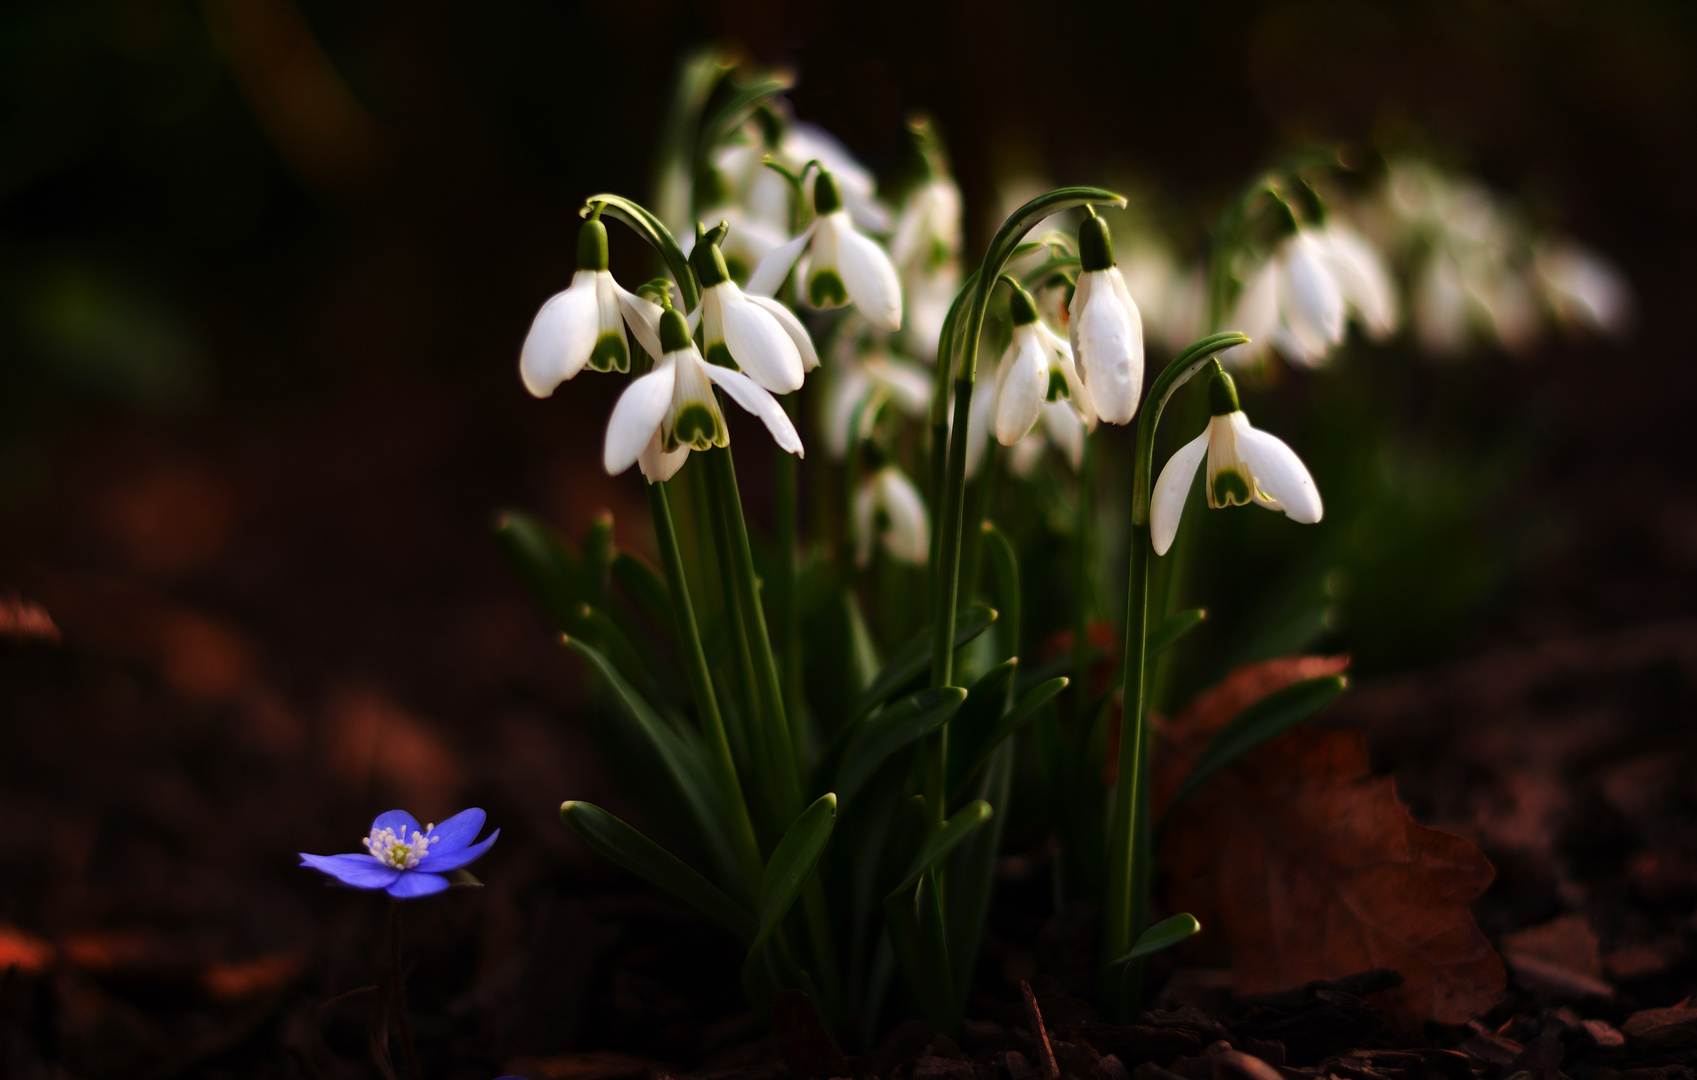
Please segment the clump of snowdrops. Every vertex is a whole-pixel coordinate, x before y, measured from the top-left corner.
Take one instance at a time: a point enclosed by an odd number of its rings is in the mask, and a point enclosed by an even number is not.
[[[1391,162],[1379,191],[1348,198],[1336,155],[1302,154],[1254,179],[1222,217],[1203,268],[1194,272],[1122,229],[1123,268],[1107,217],[1124,199],[1092,186],[1050,189],[1012,211],[976,261],[963,258],[962,200],[935,130],[916,118],[897,182],[883,186],[831,135],[790,115],[784,78],[741,72],[712,55],[685,65],[666,131],[652,204],[605,192],[584,200],[575,275],[538,313],[520,355],[524,386],[541,398],[588,371],[628,381],[608,419],[600,465],[615,476],[637,467],[649,504],[658,566],[615,545],[605,517],[578,548],[517,512],[499,525],[506,552],[608,692],[626,774],[666,829],[663,843],[586,801],[562,805],[564,822],[597,851],[706,914],[746,944],[742,985],[759,1011],[782,989],[804,989],[835,1027],[853,1016],[866,1036],[904,1014],[950,1030],[962,1019],[1015,789],[1061,806],[1055,894],[1086,892],[1101,901],[1099,1007],[1121,1019],[1139,1008],[1144,958],[1200,931],[1188,914],[1153,918],[1149,708],[1162,657],[1204,614],[1172,608],[1187,511],[1256,505],[1303,525],[1322,520],[1322,495],[1296,450],[1249,421],[1233,370],[1255,379],[1273,360],[1318,367],[1350,337],[1380,342],[1404,328],[1401,269],[1412,279],[1419,340],[1446,355],[1481,333],[1508,345],[1541,316],[1612,332],[1630,316],[1630,296],[1616,271],[1576,246],[1524,241],[1480,190],[1414,162]],[[1344,685],[1330,676],[1301,684],[1231,723],[1183,787],[1190,792],[1232,760],[1322,708]],[[1067,577],[1062,648],[1026,639],[1026,588]],[[733,412],[748,412],[735,448],[773,476],[772,522],[751,529],[731,442]],[[1107,424],[1133,427],[1127,485],[1101,495],[1093,482]],[[1106,603],[1096,566],[1103,520],[1125,520],[1123,602]],[[1019,554],[1020,515],[1059,517],[1071,538],[1041,566]],[[663,277],[622,284],[608,269],[614,228],[645,245]],[[989,517],[1001,474],[1047,477],[1008,521]],[[1157,425],[1186,384],[1178,448],[1155,470]],[[1144,319],[1171,356],[1146,379]],[[1121,619],[1106,648],[1091,627],[1110,611]]]

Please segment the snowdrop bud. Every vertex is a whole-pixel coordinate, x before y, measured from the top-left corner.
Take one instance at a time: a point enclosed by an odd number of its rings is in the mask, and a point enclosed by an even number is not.
[[[1048,343],[1040,333],[1036,303],[1029,293],[1015,284],[1010,297],[1010,311],[1013,323],[1012,340],[997,373],[994,431],[998,441],[1007,446],[1013,446],[1028,434],[1038,419],[1051,388],[1051,362]]]
[[[898,561],[916,565],[925,563],[929,553],[929,528],[924,499],[908,477],[896,465],[883,465],[865,480],[856,495],[854,513],[857,567],[870,563],[874,542],[881,539],[888,554]]]
[[[1115,263],[1107,222],[1092,214],[1083,221],[1079,235],[1081,273],[1071,301],[1069,331],[1073,353],[1082,370],[1083,382],[1089,387],[1094,407],[1100,418],[1114,424],[1127,424],[1134,418],[1141,395],[1144,364],[1142,318]]]

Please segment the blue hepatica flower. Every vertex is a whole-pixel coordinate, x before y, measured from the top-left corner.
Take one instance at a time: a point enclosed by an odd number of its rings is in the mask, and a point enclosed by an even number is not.
[[[415,818],[405,811],[392,810],[379,815],[372,824],[370,835],[362,841],[368,853],[321,856],[301,853],[302,865],[315,868],[350,886],[365,889],[383,889],[397,899],[427,896],[447,889],[451,883],[442,875],[467,865],[489,850],[499,835],[499,829],[478,844],[472,842],[487,820],[484,810],[471,807],[436,825],[419,826]]]

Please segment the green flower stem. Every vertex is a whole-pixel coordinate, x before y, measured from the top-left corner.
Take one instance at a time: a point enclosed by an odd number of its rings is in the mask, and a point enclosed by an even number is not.
[[[775,464],[777,528],[777,552],[776,565],[779,635],[782,646],[782,699],[796,758],[798,774],[806,774],[808,745],[803,704],[803,672],[797,556],[798,484],[798,461],[795,456],[774,447],[777,457]],[[796,410],[793,395],[780,399],[793,421]]]
[[[1104,966],[1098,988],[1102,1006],[1111,1020],[1122,1020],[1136,1003],[1139,968],[1127,973],[1106,966],[1129,951],[1142,927],[1149,876],[1148,824],[1139,824],[1139,809],[1147,804],[1148,740],[1145,687],[1151,545],[1149,521],[1153,443],[1160,418],[1173,393],[1222,350],[1249,340],[1240,333],[1219,333],[1198,341],[1181,352],[1157,377],[1147,395],[1138,421],[1134,461],[1121,731],[1118,776],[1109,825],[1108,870],[1103,907],[1102,952]]]
[[[948,686],[952,680],[953,642],[959,598],[959,564],[965,481],[964,472],[966,443],[981,334],[990,294],[1024,234],[1047,217],[1085,204],[1104,203],[1125,207],[1124,197],[1099,188],[1074,187],[1054,190],[1028,202],[1006,219],[993,238],[977,273],[962,293],[970,298],[957,332],[960,336],[960,361],[955,386],[956,401],[941,503],[937,569],[932,686]],[[950,354],[939,351],[938,365],[947,367]],[[933,428],[942,409],[934,404]]]
[[[680,641],[705,735],[718,792],[748,896],[757,897],[763,865],[751,819],[738,776],[694,614],[665,484],[647,484],[651,512]]]
[[[764,833],[770,843],[775,843],[795,814],[794,800],[786,799],[779,779],[784,773],[771,758],[771,741],[765,734],[755,663],[732,555],[733,543],[717,471],[709,468],[706,477],[708,505],[720,574],[720,585],[732,644],[737,660],[737,671],[744,710],[745,743],[751,758],[766,817]]]
[[[803,806],[799,762],[787,720],[776,662],[774,658],[738,490],[733,457],[728,446],[707,451],[715,497],[727,526],[728,546],[721,556],[729,563],[736,601],[742,610],[743,629],[753,661],[755,688],[763,732],[768,744],[768,758],[774,768],[783,812],[778,824],[784,829],[800,814]],[[818,983],[827,998],[834,1001],[840,988],[840,974],[822,885],[817,875],[810,875],[802,897]]]
[[[1091,696],[1087,674],[1089,647],[1088,637],[1090,609],[1088,524],[1090,520],[1094,457],[1092,436],[1087,432],[1084,438],[1083,456],[1079,471],[1073,542],[1073,573],[1074,583],[1072,668],[1073,672],[1074,699],[1080,714]]]

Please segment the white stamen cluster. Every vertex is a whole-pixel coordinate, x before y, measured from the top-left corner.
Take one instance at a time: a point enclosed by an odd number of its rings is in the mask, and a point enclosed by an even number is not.
[[[363,843],[368,852],[386,865],[398,869],[411,869],[417,866],[428,850],[429,845],[440,838],[430,835],[434,829],[433,823],[427,825],[422,833],[414,830],[409,841],[404,831],[398,836],[393,828],[374,829]]]

